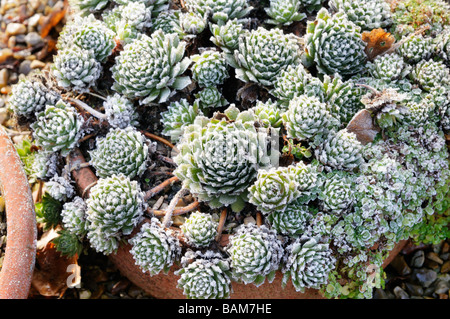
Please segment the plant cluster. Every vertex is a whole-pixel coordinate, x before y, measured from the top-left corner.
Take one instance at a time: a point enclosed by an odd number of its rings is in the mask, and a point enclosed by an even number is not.
[[[271,1],[257,4],[246,0],[184,0],[184,6],[177,6],[177,1],[153,0],[72,0],[75,18],[69,20],[58,42],[58,49],[50,74],[22,80],[13,88],[9,104],[16,116],[29,122],[36,151],[31,151],[29,142],[19,150],[29,176],[44,181],[48,190],[37,212],[50,228],[60,223],[63,229],[57,248],[69,256],[79,252],[84,243],[107,255],[115,252],[125,241],[131,245],[131,254],[142,271],[156,275],[179,263],[178,286],[188,298],[230,298],[232,281],[260,286],[281,271],[283,286],[291,281],[296,290],[318,289],[329,298],[371,298],[373,289],[383,284],[382,262],[397,241],[410,238],[432,244],[450,236],[449,190],[450,172],[446,135],[450,130],[450,20],[450,8],[440,0],[364,1],[332,0]],[[148,199],[144,193],[153,163],[152,145],[141,131],[161,132],[175,144],[172,175],[181,181],[181,194],[188,191],[200,204],[196,210],[177,220],[178,224],[170,228],[174,204],[169,205],[163,220],[148,207]],[[69,167],[63,167],[62,161],[75,147],[81,147],[98,179],[86,199],[74,189]],[[392,31],[398,41],[373,57],[362,34],[382,28]],[[366,127],[353,128],[361,110],[370,114],[370,129],[378,133],[369,140],[360,137]],[[427,19],[417,14],[426,6],[438,10]],[[228,232],[229,244],[218,250],[220,233]],[[219,220],[218,215],[226,211],[229,217]],[[85,144],[88,133],[92,135],[91,143]]]

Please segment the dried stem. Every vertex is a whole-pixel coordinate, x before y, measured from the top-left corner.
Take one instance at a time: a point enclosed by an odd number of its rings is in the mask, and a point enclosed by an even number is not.
[[[359,86],[365,88],[371,91],[372,92],[374,93],[372,94],[379,94],[380,92],[374,88],[368,85],[364,84],[357,83],[354,85]]]
[[[258,211],[256,214],[256,222],[257,226],[261,226],[263,223],[262,219],[262,215],[261,212]]]
[[[146,131],[141,131],[141,133],[145,135],[145,136],[149,138],[160,142],[172,148],[174,151],[179,152],[179,151],[176,147],[176,146],[172,144],[172,143],[165,139],[161,137],[154,134],[150,133]]]
[[[96,97],[101,99],[105,101],[107,100],[106,98],[96,93],[90,92],[86,92],[89,94]]]
[[[145,193],[144,199],[147,201],[148,200],[159,193],[163,190],[168,186],[177,181],[179,181],[179,177],[175,176],[164,181],[155,187],[154,187]]]
[[[80,100],[76,99],[69,98],[69,102],[70,101],[74,103],[95,117],[101,119],[106,120],[107,118],[108,117],[104,114],[99,112],[88,105]]]
[[[183,188],[179,190],[172,199],[167,209],[166,210],[164,218],[162,223],[163,227],[168,227],[173,215],[173,212],[178,202],[181,198],[181,197],[185,195],[188,191],[186,188]]]
[[[217,234],[215,238],[216,241],[219,242],[222,235],[222,234],[224,227],[227,216],[227,208],[224,208],[221,213],[221,214],[217,231]]]
[[[196,200],[187,206],[178,208],[175,208],[173,211],[172,216],[177,216],[185,214],[190,212],[197,208],[199,206],[199,202]],[[166,212],[165,210],[153,210],[151,209],[147,211],[157,217],[165,216]]]

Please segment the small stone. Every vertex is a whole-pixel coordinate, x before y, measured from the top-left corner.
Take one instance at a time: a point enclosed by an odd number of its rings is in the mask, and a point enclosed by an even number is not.
[[[388,295],[387,294],[383,289],[379,288],[375,290],[373,297],[375,299],[389,299]]]
[[[123,279],[114,284],[114,285],[111,290],[111,292],[114,296],[115,295],[124,290],[128,288],[130,285],[131,284],[129,280],[125,279]]]
[[[11,89],[12,91],[11,86],[7,86],[2,88],[1,87],[0,92],[1,94],[8,95],[11,91]]]
[[[409,299],[409,295],[400,287],[398,286],[393,289],[394,293],[397,299]]]
[[[449,253],[450,251],[450,244],[448,242],[444,242],[441,249],[441,253]]]
[[[424,263],[424,266],[430,269],[435,270],[439,268],[441,266],[438,263],[429,259],[426,259]]]
[[[449,295],[447,294],[439,294],[439,299],[449,299]]]
[[[433,252],[430,252],[425,256],[429,259],[439,264],[443,264],[443,260],[440,258],[439,257],[437,253]]]
[[[443,261],[450,260],[450,253],[441,253],[439,256]]]
[[[256,224],[256,220],[251,216],[247,216],[249,217],[244,218],[244,223],[245,225],[250,224]]]
[[[438,253],[440,252],[442,247],[444,243],[444,241],[441,241],[441,242],[437,244],[433,244],[432,247],[433,252]]]
[[[80,290],[79,297],[81,299],[90,299],[91,295],[92,295],[90,291],[88,290],[82,290],[81,292]]]
[[[28,22],[28,27],[31,28],[35,28],[37,26],[42,15],[39,13],[37,13],[35,14],[29,18],[27,22]]]
[[[423,250],[419,250],[415,252],[411,259],[410,265],[412,266],[410,267],[420,268],[423,266],[425,259],[425,255]]]
[[[406,282],[405,285],[406,291],[412,296],[422,296],[424,291],[423,292],[423,288],[421,286]]]
[[[446,261],[442,266],[440,272],[442,273],[446,273],[450,272],[450,261]]]
[[[9,48],[5,48],[0,51],[0,63],[2,63],[7,60],[7,59],[13,55],[13,51]]]
[[[15,36],[11,36],[8,40],[8,48],[9,48],[13,49],[16,45],[16,38]]]
[[[127,292],[128,296],[135,299],[140,295],[143,293],[142,289],[134,285],[131,285]]]
[[[36,32],[29,32],[25,37],[25,42],[26,42],[28,46],[32,47],[35,46],[43,41],[40,35]]]
[[[450,287],[450,283],[447,282],[442,280],[438,280],[438,282],[436,283],[434,292],[437,294],[445,294],[449,291]]]
[[[31,61],[27,60],[23,60],[20,65],[19,68],[19,73],[26,75],[28,75],[30,73],[31,69]]]
[[[27,30],[26,26],[20,23],[9,23],[6,28],[6,34],[9,36],[13,35],[24,34]]]
[[[428,287],[436,280],[437,276],[436,272],[432,270],[424,268],[420,268],[422,269],[415,270],[413,274],[413,278],[415,278],[422,286],[423,287],[427,288]]]
[[[40,69],[44,68],[46,65],[47,64],[39,60],[33,60],[30,65],[30,68],[33,69],[39,68]]]
[[[391,263],[390,265],[391,265],[400,276],[406,276],[410,274],[411,273],[411,269],[410,268],[405,261],[404,256],[402,255],[397,255]]]
[[[8,82],[9,74],[8,69],[5,68],[0,70],[0,88],[7,86]]]

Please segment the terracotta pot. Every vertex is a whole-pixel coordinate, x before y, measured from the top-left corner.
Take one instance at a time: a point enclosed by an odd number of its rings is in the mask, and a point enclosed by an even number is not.
[[[2,269],[0,275],[0,298],[21,299],[27,298],[29,291],[35,263],[37,232],[33,198],[27,177],[23,168],[22,163],[11,140],[2,127],[0,127],[0,183],[2,187],[2,191],[5,201],[7,224],[7,244]]]
[[[141,269],[137,266],[130,252],[131,247],[128,243],[119,247],[116,253],[109,255],[109,259],[114,263],[122,275],[126,277],[137,286],[143,289],[150,295],[159,299],[184,299],[185,297],[181,289],[177,288],[177,282],[179,277],[173,273],[177,270],[177,266],[173,266],[167,275],[163,273],[153,276],[147,273],[143,273]],[[281,283],[282,275],[279,271],[271,284],[267,282],[257,288],[253,285],[247,285],[235,282],[232,283],[233,292],[230,297],[233,299],[324,299],[317,289],[308,289],[303,293],[296,292],[291,282],[282,290]],[[81,167],[83,168],[73,170],[72,174],[80,192],[86,196],[90,187],[96,183],[97,178],[89,167]],[[85,162],[85,160],[79,149],[74,149],[70,155],[70,166],[74,167]],[[384,263],[382,267],[386,267],[392,260],[402,249],[406,245],[407,241],[400,241],[391,253]],[[220,242],[220,246],[225,246],[228,241],[228,235],[222,235]]]

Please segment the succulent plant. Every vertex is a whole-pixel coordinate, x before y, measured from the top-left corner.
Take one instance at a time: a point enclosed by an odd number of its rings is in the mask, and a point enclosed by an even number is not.
[[[317,14],[316,20],[307,22],[307,32],[305,36],[305,45],[306,61],[310,64],[314,63],[320,73],[332,75],[337,73],[344,77],[358,73],[364,69],[367,57],[364,50],[366,45],[361,37],[360,28],[346,18],[346,16],[341,12],[331,15],[326,8],[322,8]]]
[[[257,101],[256,105],[251,109],[254,113],[259,122],[263,124],[264,127],[270,127],[277,128],[282,126],[282,116],[276,102],[270,99],[265,102]]]
[[[146,5],[146,7],[151,8],[152,14],[156,15],[161,12],[164,11],[168,10],[170,5],[168,0],[114,0],[117,4],[122,5],[127,5],[131,3],[142,3]]]
[[[238,48],[239,44],[239,39],[240,35],[246,32],[243,26],[241,21],[237,19],[233,19],[226,22],[227,23],[211,24],[210,23],[210,27],[212,35],[210,39],[213,43],[223,51],[225,55],[234,55],[234,50]]]
[[[404,62],[404,59],[399,55],[395,53],[375,57],[375,58],[372,62],[368,62],[367,69],[370,75],[374,78],[386,81],[387,82],[395,81],[406,78],[411,70],[411,66]]]
[[[273,80],[279,73],[290,65],[294,66],[300,63],[301,52],[297,37],[291,34],[286,36],[281,29],[274,29],[268,30],[260,26],[258,29],[252,31],[248,34],[240,36],[238,49],[236,50],[233,58],[226,56],[227,60],[235,69],[237,78],[245,82],[255,82],[269,87],[273,86]]]
[[[330,113],[327,104],[322,102],[317,98],[313,96],[300,95],[292,99],[290,103],[287,111],[283,113],[282,118],[287,130],[287,136],[290,138],[295,138],[299,140],[308,140],[313,142],[317,138],[321,140],[323,139],[330,129],[337,126],[338,122]]]
[[[152,31],[154,32],[160,29],[164,33],[168,34],[172,33],[176,33],[178,34],[181,30],[180,21],[180,17],[181,11],[177,10],[170,10],[166,11],[161,11],[152,21]]]
[[[70,258],[81,254],[83,250],[83,244],[78,236],[64,229],[58,232],[58,236],[51,241],[55,246],[56,251],[60,252],[61,255]]]
[[[293,237],[297,237],[302,235],[306,230],[308,226],[310,220],[312,219],[313,215],[309,210],[307,205],[300,204],[295,201],[288,205],[284,211],[275,211],[268,215],[267,219],[272,229],[276,230],[277,233],[283,235]]]
[[[35,178],[43,180],[52,177],[57,174],[58,160],[58,154],[55,152],[50,152],[43,150],[37,151],[39,152],[34,152],[34,156],[31,169],[31,175]]]
[[[365,0],[361,1],[345,0],[331,0],[329,4],[334,12],[343,12],[349,20],[359,26],[363,30],[369,30],[380,28],[387,29],[392,23],[391,11],[388,3],[383,0]]]
[[[443,62],[439,61],[428,60],[428,61],[423,60],[418,63],[410,74],[410,78],[418,84],[419,84],[422,89],[426,91],[430,91],[440,86],[448,86],[450,83],[450,70]]]
[[[163,227],[157,218],[152,218],[150,223],[144,223],[138,233],[132,238],[129,241],[132,247],[130,251],[136,264],[141,268],[143,272],[148,272],[151,276],[156,275],[162,271],[167,273],[177,257],[178,258],[181,253],[181,247],[178,239],[173,235],[171,230]]]
[[[147,104],[151,102],[163,103],[172,95],[176,92],[172,90],[181,90],[191,83],[189,76],[181,76],[186,70],[191,62],[187,57],[183,59],[186,43],[180,40],[176,34],[165,34],[161,31],[157,29],[150,37],[145,35],[129,44],[125,45],[124,49],[116,59],[116,63],[112,68],[112,75],[115,81],[112,88],[130,99],[139,98],[141,104]]]
[[[342,215],[342,213],[350,209],[355,200],[354,195],[355,190],[354,183],[354,179],[352,175],[344,171],[332,171],[324,176],[324,181],[322,190],[319,196],[321,206],[324,211],[338,215]]]
[[[45,183],[48,192],[51,197],[59,201],[63,202],[74,197],[75,195],[75,189],[72,181],[68,178],[64,176],[54,175],[49,181]]]
[[[249,5],[249,0],[234,0],[236,1],[228,0],[186,0],[185,3],[186,8],[190,11],[195,12],[201,15],[207,15],[213,22],[224,21],[237,18],[238,19],[242,18],[248,15],[253,8]]]
[[[44,109],[46,105],[54,105],[61,97],[58,92],[48,89],[40,81],[33,81],[27,78],[21,77],[16,85],[12,86],[11,94],[8,99],[9,107],[16,115],[31,116]]]
[[[85,214],[87,207],[85,202],[80,196],[75,196],[72,201],[64,203],[63,208],[61,212],[63,228],[67,231],[77,236],[82,237],[86,234],[87,230],[87,224]]]
[[[54,62],[51,67],[52,72],[58,83],[58,85],[67,90],[73,90],[80,93],[86,92],[96,83],[102,72],[102,64],[97,60],[93,51],[83,49],[75,45],[70,47],[66,47],[58,52],[54,57]]]
[[[116,251],[120,241],[124,235],[129,235],[141,220],[144,209],[144,203],[143,194],[138,183],[129,179],[123,175],[115,175],[105,178],[100,178],[97,183],[90,190],[90,196],[86,201],[87,207],[86,214],[86,218],[88,222],[88,229],[87,236],[91,245],[94,249],[107,255]]]
[[[284,287],[290,278],[296,291],[304,292],[305,288],[310,288],[319,289],[328,282],[328,276],[335,266],[335,259],[332,255],[332,252],[328,244],[322,243],[316,238],[309,238],[305,236],[298,238],[286,248],[287,253],[284,259],[284,266],[282,270],[284,274],[282,284]]]
[[[178,142],[183,133],[186,126],[193,124],[196,117],[203,115],[203,114],[199,107],[199,101],[195,100],[193,104],[191,104],[185,99],[180,99],[182,100],[171,102],[168,107],[168,110],[161,114],[161,122],[164,126],[163,133],[165,135],[170,136],[172,141]]]
[[[195,95],[202,109],[203,108],[216,108],[220,107],[225,106],[230,103],[225,99],[220,91],[216,86],[211,86],[213,87],[208,87],[201,90],[196,94]]]
[[[192,77],[198,84],[202,88],[215,86],[223,84],[225,80],[229,77],[228,66],[220,52],[213,50],[206,50],[199,54],[191,56],[191,60],[195,63],[191,66],[192,73]]]
[[[316,199],[320,191],[321,184],[321,180],[318,175],[323,171],[323,166],[315,159],[310,163],[306,165],[304,161],[300,161],[287,167],[287,169],[293,177],[295,182],[298,184],[298,189],[300,193],[295,201],[299,204],[307,204],[311,201]]]
[[[313,13],[311,12],[319,10],[322,8],[324,0],[300,0],[302,7],[305,8],[308,13]]]
[[[124,129],[116,128],[112,128],[105,137],[100,137],[96,139],[96,146],[93,150],[89,152],[91,158],[89,162],[95,169],[97,175],[103,178],[115,175],[123,174],[130,179],[143,174],[147,167],[148,163],[148,155],[149,151],[145,138],[142,134],[132,127],[128,127]]]
[[[405,60],[407,63],[414,64],[422,60],[428,60],[431,56],[433,52],[433,40],[431,37],[427,37],[420,35],[414,35],[414,36],[406,38],[406,40],[398,47],[397,51]]]
[[[99,11],[103,9],[109,4],[110,0],[69,0],[69,3],[70,7],[81,13],[83,15],[88,15],[89,13],[93,13]]]
[[[443,31],[438,34],[434,40],[434,50],[437,55],[444,60],[447,65],[450,65],[450,26],[445,26],[447,27],[444,27]]]
[[[244,206],[248,187],[256,177],[258,165],[263,166],[268,164],[264,145],[267,134],[255,128],[253,119],[249,121],[238,120],[234,121],[220,120],[213,119],[209,120],[198,115],[193,124],[186,127],[182,138],[178,146],[180,153],[173,159],[177,165],[174,174],[182,180],[183,186],[197,196],[200,201],[207,201],[212,208],[231,205],[233,211],[240,211]]]
[[[232,291],[231,282],[230,266],[229,261],[221,256],[221,254],[208,251],[204,254],[199,251],[195,253],[189,250],[182,259],[182,268],[176,271],[175,274],[180,276],[177,287],[183,290],[183,294],[189,299],[228,299]]]
[[[135,107],[133,103],[125,97],[117,93],[112,94],[114,95],[109,95],[103,103],[104,111],[108,122],[112,127],[116,128],[120,128],[124,129],[129,126],[134,126],[138,124],[138,115]]]
[[[105,62],[106,60],[111,54],[116,45],[114,39],[114,34],[112,30],[110,30],[104,22],[95,18],[93,14],[86,17],[75,16],[75,18],[66,24],[58,39],[57,48],[61,50],[73,44],[85,50],[92,51],[96,60],[100,62]]]
[[[197,211],[190,214],[190,215],[180,227],[189,244],[195,247],[204,247],[209,246],[214,239],[217,234],[218,223],[214,221],[211,214],[203,213]]]
[[[54,152],[60,151],[62,156],[66,156],[69,152],[77,143],[81,135],[81,128],[84,122],[83,118],[78,113],[75,108],[66,104],[63,100],[59,100],[55,105],[47,105],[44,111],[37,114],[37,121],[30,125],[33,130],[33,135],[36,141],[36,145],[41,146],[45,151]]]
[[[251,224],[241,225],[230,238],[230,242],[226,248],[227,253],[230,255],[232,274],[233,278],[246,284],[252,283],[257,287],[263,284],[267,278],[269,282],[272,282],[275,276],[275,272],[279,269],[281,260],[284,253],[281,242],[277,237],[276,232],[263,225],[259,226]]]
[[[300,194],[297,183],[294,178],[294,174],[287,167],[281,167],[277,168],[271,168],[268,170],[259,169],[256,181],[249,188],[249,202],[256,205],[257,210],[261,211],[263,214],[267,215],[275,211],[284,211],[289,204],[295,200]]]
[[[190,38],[194,37],[202,32],[207,26],[207,18],[198,14],[194,12],[186,12],[180,14],[179,21],[180,29],[179,33],[184,35],[183,38]]]
[[[271,18],[266,20],[266,23],[277,25],[289,25],[296,21],[300,21],[306,18],[306,14],[300,12],[301,2],[296,0],[290,0],[286,1],[278,0],[270,0],[270,6],[267,8],[265,8],[266,13]]]
[[[288,107],[291,100],[296,96],[304,94],[306,90],[306,87],[310,81],[312,77],[302,64],[299,64],[294,66],[290,65],[285,69],[281,71],[275,79],[273,84],[273,88],[271,88],[270,93],[277,98],[277,102],[279,103],[281,107],[286,108]]]
[[[328,137],[315,151],[316,158],[326,167],[329,168],[350,171],[358,168],[364,161],[361,153],[362,149],[362,144],[357,139],[355,134],[344,129],[337,132],[330,132]]]

